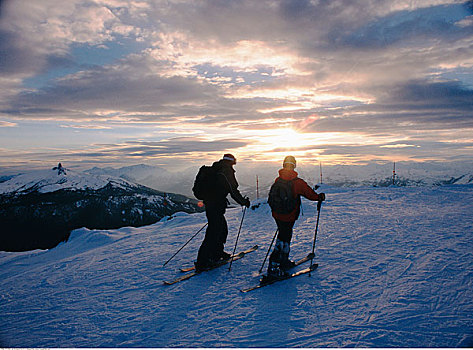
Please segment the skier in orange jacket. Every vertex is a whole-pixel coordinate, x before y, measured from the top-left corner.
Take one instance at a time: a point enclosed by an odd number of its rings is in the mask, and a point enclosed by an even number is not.
[[[292,156],[286,156],[283,162],[283,168],[279,170],[279,176],[275,181],[275,185],[278,181],[286,183],[289,183],[292,189],[292,200],[295,201],[293,210],[287,213],[278,212],[277,208],[272,207],[272,215],[276,222],[278,229],[278,234],[275,247],[269,258],[268,277],[280,277],[287,274],[286,270],[294,266],[294,263],[289,259],[290,243],[293,231],[293,227],[300,214],[301,199],[300,198],[301,195],[310,200],[315,201],[321,201],[325,200],[325,194],[321,193],[317,194],[304,180],[298,177],[298,173],[294,170],[296,167],[296,159]]]

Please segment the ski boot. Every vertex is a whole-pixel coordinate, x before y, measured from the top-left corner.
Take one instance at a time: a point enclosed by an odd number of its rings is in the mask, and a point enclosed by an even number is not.
[[[219,260],[229,260],[231,257],[233,255],[224,251],[222,251],[219,256]]]
[[[198,272],[207,271],[211,269],[215,266],[216,262],[210,259],[207,259],[198,261],[194,262],[195,267],[195,271]]]
[[[280,265],[280,268],[285,271],[292,269],[294,266],[295,268],[295,262],[291,260],[287,259],[285,260],[283,260]]]
[[[280,262],[274,260],[270,260],[269,263],[268,267],[267,274],[262,276],[261,282],[264,283],[271,280],[280,279],[287,277],[289,273],[282,269],[281,266]]]
[[[295,262],[289,259],[289,245],[290,244],[286,243],[287,246],[285,247],[286,249],[285,250],[281,252],[281,257],[280,255],[281,260],[279,261],[281,261],[280,265],[282,270],[288,270],[294,267],[295,267]]]

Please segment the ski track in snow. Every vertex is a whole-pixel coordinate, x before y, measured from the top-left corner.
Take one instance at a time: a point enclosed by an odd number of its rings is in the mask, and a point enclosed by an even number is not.
[[[258,243],[260,249],[235,262],[230,273],[227,266],[197,276],[172,286],[162,286],[162,281],[179,275],[178,268],[192,264],[203,237],[203,231],[164,268],[163,263],[187,241],[205,222],[205,214],[178,214],[171,220],[163,220],[151,226],[104,231],[81,229],[74,231],[69,241],[51,250],[20,253],[0,253],[0,346],[7,347],[446,347],[473,346],[473,185],[430,188],[368,188],[350,189],[322,188],[329,198],[322,207],[316,249],[316,261],[320,266],[311,276],[305,275],[247,293],[238,290],[256,283],[255,273],[259,270],[276,228],[267,204],[246,212],[237,252]],[[290,256],[296,260],[311,251],[316,219],[316,203],[303,200],[303,216],[296,222]],[[229,233],[226,250],[232,252],[242,213],[240,207],[227,210]]]

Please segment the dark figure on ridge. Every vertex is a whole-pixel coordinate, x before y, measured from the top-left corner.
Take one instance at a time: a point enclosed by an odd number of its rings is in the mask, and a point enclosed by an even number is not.
[[[228,204],[227,195],[230,194],[233,199],[240,205],[250,207],[250,202],[248,198],[242,196],[238,189],[238,183],[235,177],[235,171],[232,166],[236,164],[236,158],[230,154],[225,154],[222,159],[216,162],[210,167],[203,166],[199,171],[195,181],[193,191],[198,199],[202,199],[205,206],[206,215],[208,222],[205,237],[200,247],[195,265],[197,271],[201,271],[211,267],[217,262],[222,259],[228,259],[231,255],[223,250],[226,242],[228,231],[227,223],[224,215]]]
[[[66,169],[63,167],[61,163],[60,164],[59,162],[57,167],[53,167],[52,170],[58,170],[58,175],[62,174],[67,175],[66,173]]]
[[[272,209],[272,215],[276,222],[278,229],[278,235],[274,249],[269,258],[268,277],[278,278],[287,274],[286,270],[294,266],[293,262],[289,260],[290,244],[293,232],[293,227],[300,214],[301,195],[310,200],[315,201],[321,201],[325,200],[325,193],[318,194],[302,179],[298,177],[298,173],[294,170],[296,167],[296,159],[292,156],[286,156],[283,162],[283,168],[279,170],[279,176],[275,181],[271,188],[268,201]]]

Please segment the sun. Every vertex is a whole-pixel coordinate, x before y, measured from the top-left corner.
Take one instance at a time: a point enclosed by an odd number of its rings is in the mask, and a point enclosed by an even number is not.
[[[307,134],[300,133],[295,130],[291,128],[282,128],[277,130],[266,131],[261,140],[263,142],[274,148],[280,149],[295,150],[302,147],[309,146],[313,142],[313,138],[312,138]]]
[[[289,154],[302,161],[317,162],[322,161],[331,163],[336,162],[339,157],[339,154],[330,155],[324,154],[324,149],[329,145],[345,144],[357,140],[356,135],[347,135],[346,133],[326,132],[302,132],[290,127],[281,127],[254,131],[250,137],[255,141],[245,151],[251,154],[252,159],[257,158],[272,162],[279,161]]]

